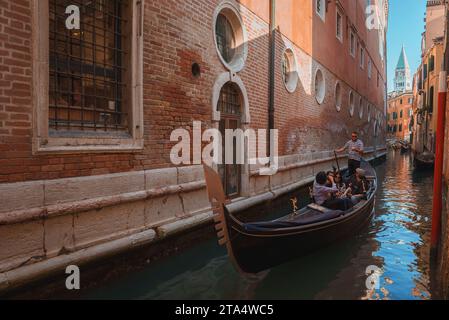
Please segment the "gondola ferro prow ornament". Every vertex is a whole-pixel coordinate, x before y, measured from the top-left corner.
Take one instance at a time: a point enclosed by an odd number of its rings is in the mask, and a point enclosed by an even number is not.
[[[215,228],[216,229],[220,245],[226,245],[228,241],[228,235],[224,212],[224,207],[228,202],[225,195],[221,181],[219,176],[213,169],[206,165],[204,165],[204,170],[207,189],[209,201],[211,205],[214,216]]]
[[[229,238],[229,232],[225,214],[226,206],[230,201],[226,198],[221,179],[217,172],[207,165],[203,165],[207,190],[208,196],[212,209],[214,215],[215,229],[217,233],[218,241],[219,245],[226,246],[228,254],[235,268],[242,274],[247,275],[247,273],[242,270],[240,266],[236,261],[231,242]]]

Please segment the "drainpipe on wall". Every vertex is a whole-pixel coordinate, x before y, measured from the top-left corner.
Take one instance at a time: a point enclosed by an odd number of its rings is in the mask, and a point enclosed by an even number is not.
[[[434,180],[433,208],[432,213],[431,249],[434,254],[438,248],[441,230],[442,200],[443,165],[444,161],[444,148],[445,126],[445,115],[447,92],[447,84],[446,71],[441,71],[439,77],[438,108],[436,140],[435,165]]]
[[[271,157],[271,148],[272,144],[270,130],[274,129],[274,114],[275,110],[274,106],[275,100],[275,65],[276,43],[276,0],[270,0],[270,30],[269,35],[270,47],[269,70],[269,96],[268,119],[268,132],[269,138],[268,151]]]

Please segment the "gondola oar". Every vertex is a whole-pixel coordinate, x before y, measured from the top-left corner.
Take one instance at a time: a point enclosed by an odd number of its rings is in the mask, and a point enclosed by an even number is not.
[[[341,175],[340,165],[339,167],[338,157],[336,151],[334,151],[335,158],[337,166],[338,171]]]

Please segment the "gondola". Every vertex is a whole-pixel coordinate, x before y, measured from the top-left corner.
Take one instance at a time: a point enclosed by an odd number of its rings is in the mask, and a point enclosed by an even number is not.
[[[370,182],[370,188],[367,193],[367,199],[362,201],[348,211],[340,211],[330,210],[315,204],[311,204],[286,216],[272,221],[245,223],[239,220],[229,208],[229,202],[226,198],[219,175],[210,167],[204,166],[205,176],[209,198],[214,212],[214,216],[219,244],[227,247],[228,255],[239,272],[246,274],[254,274],[266,270],[307,254],[356,233],[371,220],[374,212],[375,195],[377,190],[377,176],[375,171],[368,162],[362,162],[362,168],[366,170],[367,178]]]
[[[434,167],[434,160],[435,162],[434,156],[430,153],[429,152],[425,152],[420,154],[416,154],[414,158],[414,164],[416,169],[425,170],[433,169]]]
[[[401,153],[404,154],[410,151],[411,148],[409,144],[402,144],[401,147]]]

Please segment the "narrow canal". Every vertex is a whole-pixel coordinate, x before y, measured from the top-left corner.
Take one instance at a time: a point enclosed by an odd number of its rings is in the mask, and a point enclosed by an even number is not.
[[[225,250],[218,246],[216,239],[200,243],[184,252],[175,256],[158,261],[144,269],[102,286],[88,293],[84,298],[91,299],[431,299],[428,247],[431,222],[432,172],[415,172],[409,155],[402,155],[398,152],[389,152],[387,161],[376,167],[378,174],[380,185],[376,201],[376,214],[369,227],[358,235],[308,256],[273,269],[250,279],[244,278],[236,272],[227,257]],[[378,288],[368,290],[366,284],[367,278],[366,269],[371,266],[381,269]]]

